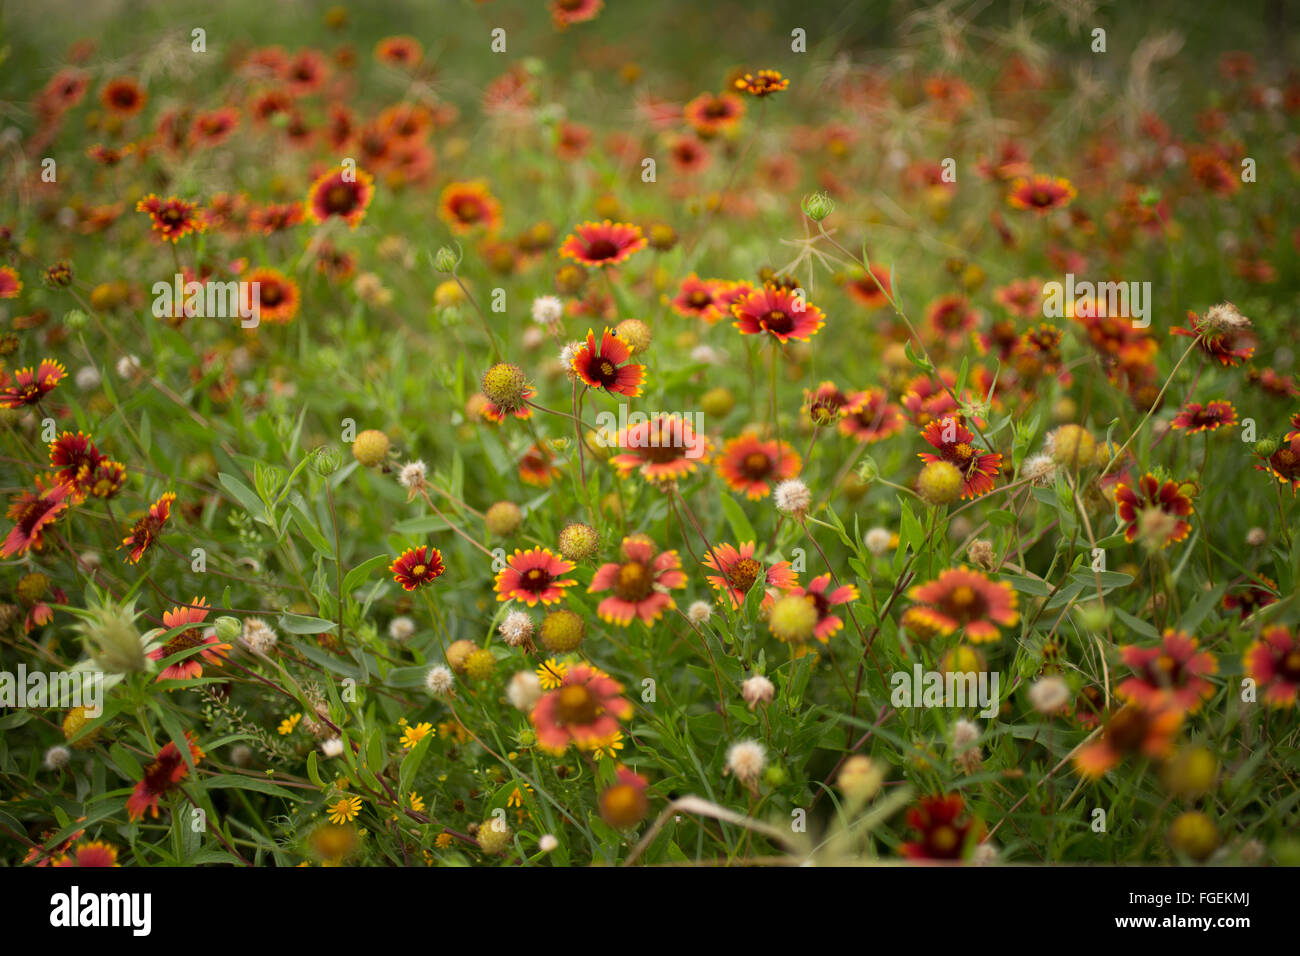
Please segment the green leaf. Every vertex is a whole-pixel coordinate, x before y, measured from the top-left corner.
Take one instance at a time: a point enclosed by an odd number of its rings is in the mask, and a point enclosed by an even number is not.
[[[738,503],[729,495],[721,493],[720,498],[722,509],[730,527],[737,540],[737,544],[749,541],[757,542],[757,537],[751,524]]]
[[[309,635],[330,632],[337,628],[336,622],[310,616],[299,615],[291,612],[283,612],[279,620],[279,626],[288,633]]]

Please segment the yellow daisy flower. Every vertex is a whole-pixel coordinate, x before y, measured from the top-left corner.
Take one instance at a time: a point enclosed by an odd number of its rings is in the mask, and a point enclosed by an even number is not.
[[[409,794],[409,798],[410,809],[416,812],[420,812],[424,811],[426,804],[420,795],[413,791]]]
[[[523,794],[518,784],[508,798],[507,807],[523,807]],[[531,786],[526,783],[522,783],[523,788],[530,794],[533,792]]]
[[[601,742],[591,750],[592,756],[597,759],[603,756],[607,756],[613,758],[617,757],[617,751],[623,750],[623,735],[621,731],[617,731],[608,739]]]
[[[339,825],[350,822],[358,816],[362,806],[362,801],[359,796],[351,795],[345,795],[328,807],[328,818],[332,823]]]
[[[281,721],[278,727],[278,733],[281,735],[287,735],[292,733],[296,728],[302,717],[302,713],[298,713]]]
[[[408,727],[404,732],[401,738],[401,742],[404,748],[409,750],[415,747],[425,736],[437,736],[430,722],[422,722],[413,727]]]
[[[567,664],[563,663],[553,657],[546,660],[541,666],[535,670],[543,689],[552,690],[560,686],[569,669]]]

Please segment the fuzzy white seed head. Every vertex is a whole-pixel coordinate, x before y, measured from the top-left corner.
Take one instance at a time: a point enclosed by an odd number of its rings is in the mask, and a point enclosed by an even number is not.
[[[712,614],[712,608],[706,601],[695,601],[689,607],[687,613],[688,618],[692,623],[699,624],[706,623],[710,618]]]
[[[133,354],[129,354],[120,358],[117,362],[115,367],[118,375],[123,379],[131,379],[141,370],[142,366],[139,358]]]
[[[322,742],[321,747],[322,753],[327,757],[337,757],[341,755],[343,751],[343,743],[340,737],[331,737]]]
[[[243,624],[241,639],[245,646],[256,653],[265,655],[269,654],[275,649],[278,639],[276,632],[262,618],[250,617]]]
[[[982,866],[988,866],[996,863],[998,859],[998,853],[997,848],[987,841],[978,844],[972,851],[971,861],[973,865]]]
[[[727,755],[727,765],[730,772],[747,785],[754,783],[763,771],[766,761],[765,749],[760,742],[745,739],[734,744],[729,749]]]
[[[534,622],[528,614],[522,611],[513,611],[507,615],[500,625],[499,630],[506,643],[512,647],[528,646],[534,634]]]
[[[533,671],[519,671],[512,677],[507,686],[507,696],[512,706],[522,712],[530,712],[542,695],[542,690],[539,678]]]
[[[388,629],[389,636],[396,641],[404,641],[410,638],[415,632],[415,623],[410,617],[404,616],[399,616],[391,619]]]
[[[1056,468],[1056,464],[1048,454],[1038,454],[1025,460],[1022,471],[1023,476],[1029,479],[1032,485],[1045,486],[1053,481]]]
[[[100,373],[96,367],[92,366],[84,366],[77,371],[74,379],[75,383],[79,390],[86,391],[92,390],[100,385],[101,378]]]
[[[1257,527],[1252,527],[1247,533],[1245,538],[1247,545],[1253,548],[1258,548],[1267,543],[1268,538],[1267,533],[1263,528]]]
[[[399,481],[402,486],[412,491],[417,491],[426,484],[427,476],[427,469],[424,462],[418,460],[406,463],[402,468],[399,474]]]
[[[1052,714],[1057,712],[1066,705],[1070,698],[1070,689],[1065,680],[1059,676],[1051,675],[1035,681],[1028,690],[1028,696],[1032,706],[1041,714]]]
[[[964,719],[960,719],[953,724],[952,735],[953,748],[959,752],[968,749],[978,741],[980,736],[980,731],[977,725],[971,721]]]
[[[761,675],[755,675],[742,682],[742,696],[749,706],[749,710],[754,710],[759,703],[768,704],[773,700],[775,691],[774,685],[769,679]]]
[[[43,763],[46,769],[51,770],[58,770],[68,765],[71,758],[71,752],[67,747],[60,745],[56,745],[49,748],[44,754]]]
[[[723,358],[719,352],[711,346],[702,344],[693,348],[690,354],[691,360],[696,363],[710,365],[716,365],[721,364]]]
[[[562,300],[555,296],[540,296],[533,300],[531,308],[532,319],[542,325],[549,325],[559,322],[563,315],[564,308]]]
[[[806,515],[811,505],[812,496],[810,490],[804,482],[796,478],[783,481],[775,487],[773,495],[776,508],[783,513],[799,517]]]
[[[454,683],[454,677],[451,669],[443,665],[438,665],[431,668],[426,675],[425,683],[428,690],[437,696],[446,696],[451,690]]]
[[[559,845],[558,839],[553,835],[548,833],[542,836],[539,841],[539,848],[542,852],[547,853],[554,851]]]
[[[876,527],[867,531],[864,537],[865,546],[871,554],[878,557],[884,555],[889,549],[892,534],[884,528]]]

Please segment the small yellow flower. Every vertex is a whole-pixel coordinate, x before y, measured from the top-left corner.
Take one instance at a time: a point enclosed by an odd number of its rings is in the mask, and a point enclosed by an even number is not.
[[[445,832],[439,834],[435,839],[435,846],[439,849],[445,849],[452,845],[453,838],[450,834]]]
[[[412,790],[408,797],[410,809],[416,812],[420,812],[424,811],[426,804],[420,795]]]
[[[523,807],[523,795],[519,786],[517,785],[508,799],[507,804],[508,807]],[[530,794],[533,792],[531,786],[526,783],[522,784],[525,791]]]
[[[449,720],[439,723],[438,728],[439,732],[446,736],[451,736],[459,743],[463,743],[469,740],[470,736],[468,730],[456,720]]]
[[[358,816],[362,806],[362,801],[359,796],[351,795],[345,795],[328,807],[328,818],[332,823],[339,825],[350,822]]]
[[[287,735],[292,733],[296,728],[302,717],[302,713],[298,713],[281,721],[278,727],[278,733],[281,735]]]
[[[616,752],[623,749],[623,734],[617,730],[611,737],[606,740],[601,742],[591,750],[591,755],[598,759],[603,756],[608,756],[612,758],[618,757]]]
[[[401,742],[405,749],[413,749],[425,736],[437,736],[430,723],[426,722],[422,722],[414,727],[408,727],[403,734],[401,738]]]
[[[553,657],[546,660],[536,671],[542,688],[546,690],[552,690],[559,687],[568,671],[568,665]]]

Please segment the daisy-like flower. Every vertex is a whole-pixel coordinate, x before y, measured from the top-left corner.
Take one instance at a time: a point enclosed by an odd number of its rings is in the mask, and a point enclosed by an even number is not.
[[[707,437],[696,433],[690,422],[680,416],[659,413],[646,422],[630,425],[616,434],[615,443],[620,453],[608,459],[624,478],[634,471],[638,471],[649,482],[673,481],[692,473],[699,464],[707,463],[712,444]]]
[[[875,443],[895,435],[903,429],[905,422],[903,411],[898,405],[889,402],[883,389],[873,387],[847,395],[838,411],[840,433],[864,443]]]
[[[338,825],[349,823],[359,815],[362,807],[362,799],[356,795],[344,795],[327,807],[328,819],[334,824]]]
[[[384,38],[377,43],[374,49],[374,57],[378,62],[396,66],[410,68],[419,65],[422,59],[423,50],[422,45],[416,38],[410,36],[402,35]]]
[[[446,571],[441,554],[437,547],[421,546],[405,550],[389,567],[395,579],[407,592],[413,591],[426,584],[430,583]]]
[[[206,634],[197,626],[204,622],[209,611],[204,598],[196,597],[189,603],[193,606],[175,607],[163,614],[164,627],[168,630],[184,626],[186,628],[147,654],[153,661],[160,661],[187,650],[200,647],[204,648],[199,653],[171,663],[160,672],[155,681],[191,679],[202,676],[204,661],[218,666],[222,666],[223,656],[218,652],[231,650],[231,644],[221,642],[214,632]]]
[[[669,590],[683,588],[688,581],[676,551],[657,552],[655,544],[648,536],[639,534],[625,537],[620,548],[625,561],[606,563],[597,570],[588,589],[588,593],[614,592],[598,604],[597,613],[602,620],[626,627],[637,617],[649,626],[667,610],[676,607]]]
[[[719,595],[719,599],[726,597],[730,598],[733,608],[740,608],[750,590],[759,581],[767,590],[767,598],[775,598],[777,592],[788,592],[797,586],[797,575],[792,570],[789,562],[781,561],[766,566],[755,558],[755,541],[741,543],[738,548],[726,543],[709,548],[703,558],[703,564],[720,573],[707,576],[707,580]]]
[[[1235,425],[1238,420],[1236,411],[1230,402],[1217,400],[1208,402],[1203,406],[1199,403],[1186,403],[1171,423],[1172,428],[1186,431],[1190,434],[1215,430]]]
[[[604,267],[620,264],[647,246],[647,240],[638,226],[626,223],[615,223],[607,219],[600,223],[589,221],[576,226],[560,247],[559,252],[562,257],[570,258],[587,267]]]
[[[1168,517],[1168,527],[1162,537],[1161,548],[1187,538],[1192,526],[1185,518],[1193,513],[1192,493],[1194,486],[1169,480],[1162,484],[1155,475],[1148,473],[1141,477],[1135,488],[1126,482],[1116,484],[1115,499],[1119,519],[1124,526],[1125,539],[1129,542],[1136,540],[1141,530],[1144,515],[1157,511]]]
[[[560,687],[569,670],[569,665],[552,656],[546,660],[534,671],[543,690],[551,690]]]
[[[1188,713],[1195,712],[1214,691],[1214,685],[1205,677],[1216,672],[1218,667],[1216,657],[1208,651],[1197,651],[1198,641],[1184,632],[1166,628],[1160,644],[1150,647],[1127,645],[1120,648],[1121,658],[1136,675],[1119,682],[1115,694],[1124,701],[1152,710],[1174,707]]]
[[[103,458],[90,437],[79,431],[75,434],[65,431],[54,441],[49,444],[49,455],[51,466],[55,469],[58,480],[73,486],[71,504],[81,504],[89,494],[89,489],[81,483],[83,475],[87,477]]]
[[[1277,585],[1273,580],[1263,575],[1256,575],[1241,587],[1225,593],[1221,603],[1224,610],[1237,610],[1243,621],[1259,609],[1274,603],[1278,600]]]
[[[152,193],[138,201],[136,210],[150,215],[152,227],[162,241],[178,242],[182,238],[192,232],[202,232],[206,230],[206,219],[200,214],[201,208],[200,203],[187,201],[175,196],[164,199]]]
[[[169,518],[171,506],[176,499],[175,493],[167,492],[150,506],[148,514],[137,521],[131,532],[117,548],[129,547],[130,551],[125,560],[132,564],[137,564],[157,538]]]
[[[43,359],[37,368],[21,368],[14,373],[13,384],[4,383],[4,387],[0,389],[0,408],[14,409],[37,404],[42,398],[56,387],[67,375],[66,369],[61,362],[51,359]]]
[[[1210,307],[1203,317],[1189,310],[1187,314],[1189,327],[1174,327],[1170,329],[1172,334],[1194,338],[1200,349],[1224,367],[1237,367],[1241,362],[1251,360],[1255,350],[1253,335],[1250,331],[1250,320],[1243,316],[1230,302]]]
[[[760,98],[786,90],[790,83],[779,71],[772,69],[764,69],[752,74],[748,72],[735,80],[733,85],[736,90]]]
[[[1020,177],[1013,181],[1007,196],[1007,201],[1010,206],[1017,209],[1035,211],[1041,215],[1068,205],[1078,193],[1068,179],[1041,174],[1037,174],[1031,177]]]
[[[110,112],[123,117],[135,115],[143,109],[148,96],[135,80],[129,77],[117,77],[107,82],[100,92],[100,103]]]
[[[16,270],[9,266],[0,266],[0,299],[7,299],[16,298],[21,292],[23,285]]]
[[[550,7],[553,23],[557,29],[564,29],[573,24],[589,21],[595,18],[604,6],[604,0],[551,0]]]
[[[683,109],[683,114],[686,121],[701,137],[709,138],[736,127],[745,113],[745,104],[741,98],[729,92],[724,92],[717,95],[710,93],[703,93],[688,102]]]
[[[1000,473],[1002,457],[1000,453],[987,452],[973,445],[974,435],[958,417],[948,416],[930,422],[924,429],[922,437],[937,450],[938,454],[918,453],[918,457],[927,464],[938,461],[945,461],[953,465],[960,471],[963,481],[961,499],[975,498],[991,492],[994,487],[994,479]]]
[[[1014,625],[1019,619],[1017,608],[1018,596],[1009,583],[991,581],[984,573],[958,568],[943,571],[935,580],[912,588],[908,596],[917,603],[904,614],[902,624],[910,631],[947,636],[960,630],[973,644],[994,641],[1000,636],[999,627]]]
[[[539,744],[552,752],[562,752],[571,742],[583,750],[606,746],[620,730],[619,721],[629,719],[634,711],[631,703],[621,696],[623,688],[618,682],[587,665],[580,663],[566,673],[559,687],[544,694],[535,706],[530,716]]]
[[[790,594],[808,598],[817,610],[817,623],[812,634],[820,643],[828,643],[830,637],[843,628],[844,624],[843,620],[832,612],[832,608],[858,599],[860,593],[854,584],[847,584],[831,589],[832,576],[829,572],[810,580],[807,589],[797,586],[791,589]]]
[[[367,172],[359,168],[349,171],[341,168],[324,173],[310,186],[308,202],[308,213],[314,222],[321,223],[332,217],[339,217],[352,228],[356,227],[364,217],[367,208],[373,198],[373,177]]]
[[[421,722],[414,726],[406,727],[400,739],[404,749],[411,750],[424,738],[436,736],[436,732],[430,722]]]
[[[277,733],[282,736],[287,736],[293,733],[301,721],[303,716],[301,712],[293,714],[289,717],[282,720],[277,728]]]
[[[117,862],[117,849],[109,843],[102,841],[86,841],[78,844],[68,853],[53,860],[51,865],[57,867],[116,867],[121,865]]]
[[[802,410],[816,427],[826,427],[836,422],[840,417],[842,409],[850,399],[830,381],[823,381],[813,390],[805,389]]]
[[[520,479],[530,485],[545,487],[562,474],[561,470],[554,464],[554,454],[547,449],[534,443],[525,452],[518,462],[518,471]]]
[[[1271,706],[1280,707],[1295,707],[1300,696],[1300,637],[1279,624],[1264,630],[1261,639],[1250,645],[1243,654],[1243,662],[1247,673],[1263,691],[1263,701]]]
[[[200,113],[195,117],[190,130],[190,141],[193,146],[201,148],[210,148],[219,145],[227,140],[239,125],[239,112],[236,108],[228,106]]]
[[[713,324],[719,321],[727,314],[718,304],[717,295],[727,284],[724,280],[714,279],[701,279],[694,272],[681,281],[677,295],[669,302],[676,313],[686,318],[698,318],[709,324]]]
[[[170,741],[159,750],[154,759],[145,770],[143,777],[136,785],[126,804],[129,820],[142,819],[146,811],[151,811],[152,817],[158,818],[158,806],[162,797],[172,790],[189,775],[189,766],[174,742]],[[196,743],[192,732],[186,730],[185,737],[190,753],[190,762],[196,763],[206,756]]]
[[[564,589],[577,583],[575,579],[563,577],[577,566],[545,548],[535,547],[527,551],[516,550],[507,561],[507,566],[497,573],[495,580],[498,601],[519,600],[532,607],[539,603],[546,605],[559,603],[564,595]]]
[[[5,559],[26,554],[30,549],[40,550],[43,546],[43,531],[68,508],[73,486],[64,482],[57,482],[47,489],[38,476],[36,492],[25,491],[14,497],[6,516],[16,523],[0,546],[0,557]]]
[[[501,207],[497,199],[489,192],[486,182],[476,179],[475,181],[449,183],[442,191],[439,203],[439,215],[451,228],[454,233],[466,234],[480,227],[492,232],[501,225]]]
[[[1111,716],[1099,739],[1079,749],[1074,755],[1074,764],[1079,773],[1087,779],[1097,779],[1127,756],[1141,755],[1160,759],[1171,753],[1174,735],[1183,723],[1183,712],[1173,707],[1153,710],[1131,704],[1125,706]]]
[[[758,500],[769,495],[774,484],[792,478],[800,472],[802,462],[800,456],[788,443],[774,439],[765,441],[752,433],[745,433],[726,442],[716,465],[718,471],[732,491],[743,492],[749,500]]]
[[[271,268],[256,268],[246,273],[240,286],[243,291],[242,309],[244,313],[256,316],[260,322],[277,323],[286,323],[292,320],[298,311],[300,295],[297,283],[281,271]]]
[[[1037,278],[1012,279],[1007,285],[994,289],[993,299],[1015,317],[1031,319],[1042,314],[1042,306],[1044,282]]]
[[[986,829],[981,820],[967,813],[962,795],[956,793],[947,795],[923,797],[907,814],[907,823],[915,832],[915,838],[902,844],[899,850],[908,859],[928,860],[959,860],[968,855],[983,838]]]
[[[1255,466],[1256,470],[1267,471],[1281,483],[1290,485],[1294,497],[1300,486],[1300,434],[1288,442],[1283,443],[1261,464]]]
[[[767,333],[782,344],[791,340],[808,341],[825,325],[825,316],[822,311],[789,289],[769,284],[731,303],[731,311],[736,320],[733,324],[741,333],[747,335]]]
[[[610,393],[634,397],[641,394],[640,387],[644,379],[644,365],[627,362],[632,353],[628,345],[610,329],[606,327],[598,345],[593,331],[589,329],[586,342],[574,347],[569,366],[582,382],[592,388],[602,389]]]
[[[868,273],[860,271],[853,273],[846,278],[844,287],[847,294],[854,302],[867,308],[876,308],[887,304],[892,292],[890,281],[890,270],[883,265],[873,265]]]

